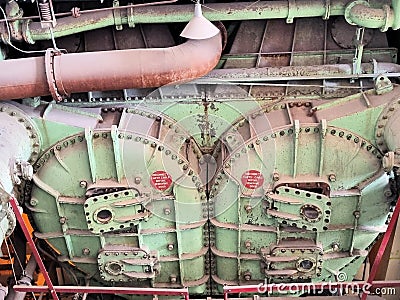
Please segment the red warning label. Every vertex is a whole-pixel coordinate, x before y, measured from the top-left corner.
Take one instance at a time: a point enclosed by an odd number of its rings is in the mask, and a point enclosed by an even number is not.
[[[242,175],[241,179],[242,183],[246,188],[251,189],[255,189],[261,186],[262,186],[263,182],[264,182],[264,178],[260,171],[256,170],[248,170]]]
[[[172,178],[171,177],[167,172],[163,171],[159,170],[161,171],[156,171],[152,173],[150,180],[151,185],[155,188],[159,190],[163,191],[167,189],[171,186],[172,182]]]

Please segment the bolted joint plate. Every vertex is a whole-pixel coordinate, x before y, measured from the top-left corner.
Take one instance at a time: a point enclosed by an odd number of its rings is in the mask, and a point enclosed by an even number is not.
[[[136,225],[142,220],[148,219],[151,213],[144,207],[150,200],[150,198],[139,194],[138,190],[128,189],[122,191],[94,196],[87,199],[84,204],[85,215],[88,227],[89,230],[94,233],[104,233],[131,227],[131,226]]]
[[[320,231],[327,230],[327,227],[330,222],[331,208],[330,209],[331,202],[328,196],[321,194],[289,187],[281,186],[274,191],[266,195],[267,203],[266,213],[270,216],[274,217],[283,225],[293,226],[304,229],[316,231]]]
[[[322,268],[322,259],[323,251],[321,246],[315,244],[311,241],[299,240],[301,239],[276,245],[272,245],[269,249],[261,249],[261,255],[265,264],[264,267],[264,271],[267,276],[282,279],[309,279],[314,278],[320,275]]]
[[[100,250],[97,257],[99,272],[102,280],[114,282],[130,282],[142,279],[148,279],[155,278],[159,273],[160,267],[158,259],[158,255],[156,251],[147,252],[145,249],[120,246],[113,246],[113,249],[104,249]]]

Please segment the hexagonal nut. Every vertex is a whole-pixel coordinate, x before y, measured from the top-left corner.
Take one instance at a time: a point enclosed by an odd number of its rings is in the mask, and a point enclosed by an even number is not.
[[[273,178],[273,181],[279,181],[280,178],[279,173],[275,172],[273,174],[272,180]]]
[[[245,208],[246,213],[251,213],[252,211],[252,206],[250,205],[245,205],[244,210]]]
[[[177,276],[175,275],[170,275],[170,282],[172,283],[176,283],[177,281]]]
[[[243,275],[244,280],[246,281],[250,281],[252,277],[251,274],[251,272],[245,272]]]
[[[246,249],[250,249],[252,244],[251,245],[251,241],[250,240],[246,240],[245,243],[245,247]]]
[[[334,174],[329,174],[328,177],[329,181],[334,182],[336,181],[336,175]]]
[[[87,186],[87,182],[83,180],[82,179],[79,183],[80,187],[82,188],[86,188]]]

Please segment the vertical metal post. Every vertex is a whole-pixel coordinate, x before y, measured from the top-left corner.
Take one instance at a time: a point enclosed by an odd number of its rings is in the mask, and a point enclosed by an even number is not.
[[[400,197],[399,197],[396,204],[395,209],[392,216],[387,229],[383,236],[382,241],[380,245],[376,256],[374,260],[370,274],[368,278],[367,283],[372,284],[377,272],[384,253],[392,233],[395,227],[397,219],[398,219],[400,211]],[[361,296],[361,300],[366,300],[366,299],[368,295],[365,291]]]
[[[361,66],[362,59],[364,46],[364,40],[363,42],[365,28],[363,27],[358,27],[356,30],[355,55],[353,59],[353,74],[358,75],[362,73]]]
[[[36,261],[43,275],[53,299],[58,300],[59,299],[47,271],[45,267],[38,251],[33,240],[25,223],[24,222],[22,215],[18,207],[16,199],[12,196],[9,201],[17,220],[20,225],[29,245]]]

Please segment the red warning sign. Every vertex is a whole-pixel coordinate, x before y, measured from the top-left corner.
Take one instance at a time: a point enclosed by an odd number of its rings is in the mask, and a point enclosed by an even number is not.
[[[241,179],[242,183],[246,188],[251,189],[255,189],[261,186],[262,186],[263,182],[264,182],[264,178],[260,171],[256,170],[248,170],[242,175]]]
[[[167,172],[163,171],[159,170],[161,171],[156,171],[152,173],[150,180],[151,185],[155,188],[159,190],[163,191],[167,189],[171,186],[172,182],[172,178],[171,177]]]

